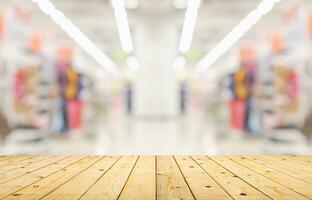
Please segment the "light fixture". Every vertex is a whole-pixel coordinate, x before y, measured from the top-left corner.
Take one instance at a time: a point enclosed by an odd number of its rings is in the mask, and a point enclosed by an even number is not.
[[[187,8],[185,14],[184,24],[183,25],[182,32],[179,45],[179,51],[182,53],[186,53],[189,51],[191,44],[195,27],[197,19],[198,11],[198,9],[200,6],[201,1],[199,0],[188,0],[187,3]]]
[[[137,57],[131,56],[130,55],[127,59],[127,64],[129,68],[131,71],[135,71],[139,68],[139,64],[136,58]]]
[[[252,10],[243,20],[241,20],[239,24],[235,27],[209,52],[208,53],[198,64],[195,70],[195,74],[199,75],[200,74],[202,73],[210,67],[223,55],[249,30],[266,14],[273,8],[276,3],[280,2],[280,0],[262,0],[262,2],[258,5],[256,9]]]
[[[101,66],[108,71],[111,75],[116,76],[118,75],[118,71],[113,62],[106,54],[102,51],[83,33],[72,23],[72,21],[67,18],[64,13],[57,9],[56,8],[52,2],[48,0],[33,0],[31,1],[35,3],[38,5],[42,12],[51,17],[51,19],[63,29],[81,48],[89,55]]]
[[[131,35],[129,26],[128,21],[126,9],[125,2],[124,0],[112,0],[112,5],[114,9],[115,17],[118,31],[122,48],[125,53],[130,53],[133,51],[133,47]]]

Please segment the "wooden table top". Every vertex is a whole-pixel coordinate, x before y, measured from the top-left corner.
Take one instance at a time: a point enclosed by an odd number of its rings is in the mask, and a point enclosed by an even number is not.
[[[105,200],[121,199],[128,200],[153,200],[157,199],[188,200],[196,199],[201,200],[220,199],[224,200],[231,199],[272,199],[291,200],[312,199],[312,156],[255,156],[251,157],[233,156],[225,157],[187,156],[58,156],[0,156],[0,199],[32,199],[79,199],[83,200],[87,199],[94,200],[98,199]]]

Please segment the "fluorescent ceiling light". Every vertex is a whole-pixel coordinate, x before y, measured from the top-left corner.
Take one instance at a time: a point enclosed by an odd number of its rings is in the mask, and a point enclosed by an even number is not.
[[[261,18],[271,10],[276,3],[280,2],[280,0],[262,0],[262,2],[258,5],[256,9],[252,10],[239,24],[220,41],[198,64],[194,72],[198,74],[202,73],[210,67],[223,55],[249,30],[258,22],[259,22]]]
[[[200,6],[200,0],[188,0],[187,3],[187,7],[185,15],[184,23],[183,25],[181,37],[179,45],[179,51],[182,53],[186,53],[189,51],[191,44],[195,27],[198,13],[198,9]]]
[[[68,19],[60,10],[56,9],[54,5],[51,1],[47,0],[32,0],[32,2],[37,3],[39,7],[46,15],[50,16],[52,20],[62,28],[80,47],[88,54],[93,58],[94,58],[97,63],[104,68],[112,75],[116,76],[118,71],[117,70],[112,60],[102,51],[83,33],[79,30],[79,28],[74,25],[71,20]]]
[[[127,14],[125,6],[125,1],[123,0],[112,0],[112,5],[114,9],[115,17],[118,31],[122,48],[125,53],[130,53],[133,51],[133,47],[131,35],[129,26],[128,21]]]
[[[139,68],[139,64],[136,58],[137,57],[131,56],[127,58],[127,64],[131,71],[135,71]]]

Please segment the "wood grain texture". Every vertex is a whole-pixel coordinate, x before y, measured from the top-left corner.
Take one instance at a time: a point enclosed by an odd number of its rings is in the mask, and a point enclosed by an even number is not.
[[[200,156],[202,157],[193,157],[196,161],[205,171],[207,173],[212,177],[223,187],[225,191],[227,191],[232,198],[237,199],[250,199],[250,197],[255,200],[257,199],[261,200],[268,199],[272,199],[266,195],[265,194],[243,180],[233,173],[229,171],[225,168],[221,166],[216,162],[209,158],[205,156]]]
[[[6,155],[1,155],[0,157],[0,161],[2,161],[10,158],[10,156]]]
[[[183,175],[184,175],[185,179],[189,186],[195,198],[199,200],[222,199],[226,200],[231,199],[232,199],[228,193],[209,175],[191,158],[188,156],[175,156],[175,158]]]
[[[26,160],[32,158],[32,156],[14,156],[10,157],[6,156],[2,159],[4,160],[0,160],[0,167],[11,165],[20,161]]]
[[[307,172],[307,173],[311,173],[312,169],[312,163],[307,163],[303,161],[297,160],[292,159],[288,157],[284,157],[268,156],[261,156],[261,158],[264,158],[272,161],[276,161],[284,165]]]
[[[13,156],[3,155],[1,156],[0,157],[0,162],[3,162],[5,160],[11,159],[17,156]]]
[[[114,166],[111,170],[110,170],[93,185],[93,187],[88,190],[80,199],[83,200],[106,200],[117,199],[120,194],[121,193],[124,186],[126,184],[131,172],[133,169],[138,159],[138,156],[131,156],[127,157],[122,157]]]
[[[248,159],[250,159],[260,164],[265,166],[276,170],[287,175],[291,176],[296,178],[307,182],[311,184],[312,184],[312,174],[301,169],[297,169],[291,166],[294,166],[290,163],[287,165],[279,160],[273,160],[261,157],[251,157]],[[308,168],[308,167],[309,166],[305,167]]]
[[[285,186],[294,191],[307,197],[312,197],[312,192],[311,187],[312,189],[312,184],[310,184],[304,181],[288,175],[281,172],[277,170],[260,164],[249,159],[245,157],[231,157],[229,158],[244,166],[268,178]]]
[[[24,168],[29,165],[40,161],[45,159],[50,158],[47,156],[35,156],[37,157],[32,157],[27,159],[15,162],[8,165],[2,166],[0,168],[0,174],[3,173],[20,168]]]
[[[8,181],[30,173],[34,171],[38,170],[54,163],[67,157],[51,157],[46,160],[39,161],[35,163],[33,163],[27,166],[22,168],[18,168],[15,170],[10,171],[3,173],[0,174],[0,185]]]
[[[295,199],[301,200],[305,200],[309,199],[305,197],[304,196],[299,194],[283,185],[280,184],[266,177],[259,174],[251,169],[245,167],[227,158],[223,157],[211,157],[213,160],[243,180],[268,196],[273,199],[280,200],[291,200]],[[248,196],[252,199],[252,195]]]
[[[114,156],[116,157],[107,156],[109,157],[105,157],[97,162],[93,165],[62,185],[47,195],[42,199],[60,199],[64,200],[69,199],[79,199],[91,186],[109,170],[120,158],[119,156]],[[71,170],[69,166],[67,170]],[[31,191],[31,188],[28,190]],[[48,187],[51,188],[51,186]],[[76,165],[75,168],[77,167]]]
[[[192,194],[190,189],[185,181],[183,176],[179,169],[179,168],[174,159],[172,156],[158,156],[157,159],[157,199],[161,200],[178,199],[189,200],[193,200],[195,199]]]
[[[9,196],[7,195],[19,196],[19,193],[16,194],[12,194],[27,186],[43,179],[44,179],[55,172],[61,169],[62,169],[73,162],[75,162],[82,158],[71,157],[67,158],[61,157],[54,157],[52,158],[45,161],[47,161],[47,165],[39,169],[34,170],[28,169],[29,171],[24,173],[20,176],[13,178],[6,182],[2,184],[0,184],[0,199]]]
[[[44,178],[26,187],[21,190],[14,193],[7,199],[41,199],[54,190],[65,183],[73,177],[92,165],[100,159],[100,157],[88,157],[81,159],[77,158],[65,160],[67,161],[58,167],[59,170],[52,174],[50,174]],[[45,177],[45,172],[50,173],[47,168],[45,168],[40,171],[42,172],[36,172]]]
[[[312,175],[311,156],[206,156],[0,156],[0,199],[21,200],[34,200],[39,199],[52,200],[98,200],[179,200],[223,200],[231,199],[238,200],[242,199],[265,200],[269,199],[284,200],[305,200],[312,199]]]
[[[133,171],[132,172],[119,198],[119,199],[124,200],[155,200],[156,198],[156,160],[155,156],[141,156],[138,160]]]

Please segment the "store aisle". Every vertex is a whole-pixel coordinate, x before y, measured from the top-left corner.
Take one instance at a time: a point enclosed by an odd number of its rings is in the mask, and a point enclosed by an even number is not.
[[[93,131],[77,131],[65,136],[48,136],[42,139],[32,140],[32,135],[38,135],[39,133],[35,131],[23,130],[15,130],[8,139],[5,145],[0,147],[0,154],[59,154],[128,154],[150,154],[165,155],[170,154],[181,155],[190,154],[195,155],[199,154],[220,155],[226,155],[230,154],[234,155],[275,154],[287,154],[285,153],[299,154],[312,153],[312,148],[307,146],[304,139],[295,131],[290,132],[293,138],[292,141],[272,141],[262,136],[245,136],[240,133],[224,134],[218,129],[223,126],[208,119],[205,122],[191,121],[187,118],[181,116],[180,118],[169,120],[142,120],[131,118],[125,118],[122,123],[112,123],[104,120],[98,123],[97,128]]]

